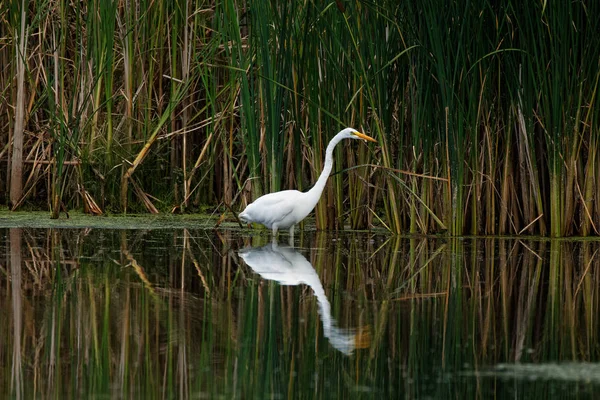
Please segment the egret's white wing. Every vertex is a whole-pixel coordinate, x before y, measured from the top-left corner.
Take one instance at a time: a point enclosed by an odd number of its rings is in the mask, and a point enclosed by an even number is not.
[[[241,219],[251,222],[255,222],[260,223],[269,228],[274,224],[281,221],[295,210],[297,194],[301,193],[293,189],[285,191],[268,194],[260,197],[252,203],[248,205],[244,211],[239,215]]]

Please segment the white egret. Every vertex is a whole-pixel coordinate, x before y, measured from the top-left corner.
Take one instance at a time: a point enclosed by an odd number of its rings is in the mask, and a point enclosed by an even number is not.
[[[239,215],[240,220],[246,223],[259,223],[272,230],[274,239],[279,229],[289,229],[291,243],[293,240],[294,226],[301,221],[314,209],[320,198],[333,166],[333,151],[336,145],[343,139],[359,139],[376,142],[373,138],[350,128],[346,128],[333,137],[327,146],[323,170],[313,188],[306,192],[302,192],[295,190],[286,190],[263,195],[247,206]]]

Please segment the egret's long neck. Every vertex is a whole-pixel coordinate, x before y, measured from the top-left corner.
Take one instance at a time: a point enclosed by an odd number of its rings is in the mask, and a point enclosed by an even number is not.
[[[317,201],[318,201],[325,186],[328,178],[331,172],[333,164],[333,151],[336,145],[343,139],[343,135],[338,134],[331,140],[326,149],[325,160],[323,170],[314,186],[307,193],[314,195]]]

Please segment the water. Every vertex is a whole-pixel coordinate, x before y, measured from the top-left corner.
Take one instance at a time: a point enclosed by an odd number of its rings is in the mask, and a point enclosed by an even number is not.
[[[0,260],[0,396],[18,398],[324,398],[528,398],[594,398],[600,390],[599,304],[600,300],[599,242],[502,239],[397,238],[366,233],[331,234],[304,232],[296,236],[295,249],[283,244],[273,245],[267,236],[241,232],[182,229],[57,229],[1,228]]]

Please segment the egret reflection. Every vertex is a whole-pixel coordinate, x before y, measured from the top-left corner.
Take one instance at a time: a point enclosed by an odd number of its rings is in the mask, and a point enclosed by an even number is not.
[[[347,355],[351,355],[355,348],[364,348],[369,346],[369,331],[356,333],[351,331],[338,328],[335,321],[331,315],[331,306],[325,294],[324,288],[316,271],[310,262],[300,253],[290,246],[279,246],[275,241],[262,247],[249,247],[239,251],[239,255],[251,269],[265,279],[275,281],[282,285],[292,285],[307,284],[313,291],[319,305],[319,312],[323,326],[324,335],[335,349]]]

